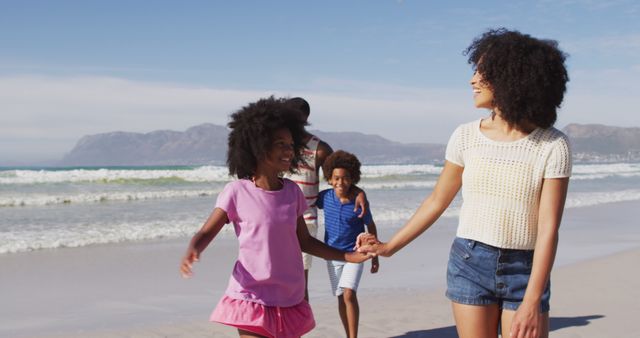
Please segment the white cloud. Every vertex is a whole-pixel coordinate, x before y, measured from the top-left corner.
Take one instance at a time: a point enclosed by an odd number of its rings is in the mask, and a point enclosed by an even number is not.
[[[565,124],[573,122],[582,123],[596,123],[620,126],[640,126],[638,122],[638,111],[640,107],[640,99],[636,93],[640,92],[640,84],[638,80],[640,76],[640,69],[637,65],[627,69],[608,69],[583,71],[579,70],[575,71],[571,74],[571,80],[560,117],[560,123]]]
[[[640,34],[634,32],[634,34],[602,36],[592,37],[580,39],[571,39],[562,42],[561,46],[566,49],[569,54],[587,54],[593,52],[595,52],[606,55],[625,55],[632,56],[635,58],[640,50]]]
[[[470,91],[464,83],[457,89],[421,88],[323,78],[314,80],[304,92],[293,92],[278,90],[229,90],[214,88],[187,86],[170,83],[143,82],[111,77],[69,77],[13,76],[0,78],[0,165],[20,161],[59,158],[83,135],[120,130],[124,131],[145,132],[161,129],[182,130],[201,123],[226,124],[229,114],[247,103],[272,94],[286,96],[301,96],[307,98],[312,107],[311,128],[326,131],[356,131],[383,136],[400,142],[434,142],[445,143],[452,130],[460,123],[475,119],[486,114],[473,108]],[[595,72],[573,71],[565,104],[560,114],[559,127],[571,122],[619,125],[638,125],[635,112],[640,105],[637,94],[627,95],[640,91],[637,79],[640,74],[639,67],[619,71],[614,69]]]
[[[205,88],[187,87],[171,84],[136,82],[123,79],[103,77],[66,77],[62,78],[35,76],[0,77],[0,134],[6,146],[0,147],[0,163],[57,158],[72,148],[76,140],[84,135],[119,130],[146,132],[158,129],[182,130],[194,125],[205,122],[225,124],[227,114],[255,97],[266,96],[266,92],[219,90]],[[18,148],[8,144],[22,144]],[[46,138],[47,142],[36,142]]]
[[[9,160],[31,160],[35,157],[46,158],[59,157],[73,146],[76,140],[84,135],[118,130],[144,132],[160,129],[183,130],[191,126],[207,122],[225,125],[229,114],[247,103],[272,94],[307,97],[312,106],[312,128],[328,131],[353,130],[379,134],[399,141],[444,141],[448,133],[461,119],[456,117],[467,104],[461,105],[451,98],[461,96],[451,91],[422,89],[324,79],[314,82],[310,91],[292,93],[274,90],[228,90],[212,88],[183,86],[169,83],[142,82],[110,77],[51,77],[31,76],[0,77],[0,133],[4,140],[31,146],[38,143],[40,148],[21,152],[11,147],[0,149],[0,163]],[[430,131],[435,125],[447,125],[446,129]],[[34,141],[45,137],[53,141],[42,144]],[[415,125],[414,120],[429,121]]]
[[[567,6],[571,7],[576,6],[582,7],[594,11],[606,9],[614,7],[625,6],[631,5],[632,6],[636,4],[631,0],[580,0],[540,0],[539,3],[545,5],[561,6],[563,7]]]

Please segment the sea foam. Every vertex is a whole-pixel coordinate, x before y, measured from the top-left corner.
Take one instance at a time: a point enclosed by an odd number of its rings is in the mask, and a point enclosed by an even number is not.
[[[141,181],[151,181],[155,180],[161,183],[166,183],[171,180],[189,182],[222,182],[229,181],[228,170],[226,167],[214,166],[204,166],[191,169],[82,169],[58,170],[10,170],[0,171],[0,184],[33,184],[89,182],[100,183],[123,183]]]

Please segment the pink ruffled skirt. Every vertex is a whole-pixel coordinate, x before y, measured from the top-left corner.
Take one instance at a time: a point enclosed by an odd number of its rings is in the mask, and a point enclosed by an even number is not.
[[[290,338],[299,337],[312,330],[315,326],[315,322],[311,308],[305,300],[295,306],[287,307],[282,307],[266,306],[258,303],[242,300],[234,299],[224,295],[211,315],[210,321],[216,322],[252,332],[270,338]]]

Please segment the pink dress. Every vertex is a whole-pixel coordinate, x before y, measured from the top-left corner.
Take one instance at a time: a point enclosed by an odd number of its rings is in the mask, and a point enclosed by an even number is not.
[[[239,253],[224,296],[213,311],[210,320],[260,334],[269,337],[298,337],[311,330],[315,325],[311,309],[304,299],[304,273],[300,248],[296,232],[297,218],[303,214],[307,207],[304,195],[295,183],[287,179],[283,179],[283,188],[276,191],[266,191],[255,186],[254,182],[244,179],[240,179],[227,184],[218,197],[216,207],[225,211],[230,222],[234,223],[234,228],[239,241]]]

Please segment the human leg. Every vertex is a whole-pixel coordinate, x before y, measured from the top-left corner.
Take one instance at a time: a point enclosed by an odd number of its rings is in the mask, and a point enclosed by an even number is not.
[[[338,287],[339,282],[341,278],[344,266],[345,266],[346,262],[340,261],[327,260],[327,269],[333,295],[337,296],[338,302],[338,309],[340,318],[343,325],[346,333],[348,334],[347,318],[346,311],[346,305],[344,301],[343,294],[343,290]]]
[[[304,298],[308,303],[309,301],[308,284],[308,278],[309,270],[307,269],[304,270],[305,284],[305,293]]]
[[[337,296],[338,300],[338,306],[340,319],[344,329],[347,336],[349,335],[349,330],[347,312],[347,308],[344,299],[344,295]]]
[[[268,338],[268,337],[260,335],[257,334],[252,332],[240,329],[238,329],[239,337],[242,338]]]
[[[447,296],[452,302],[452,308],[459,337],[464,338],[496,338],[498,334],[498,328],[500,317],[500,300],[496,296],[496,290],[495,273],[497,261],[497,251],[482,245],[478,245],[478,242],[462,238],[456,238],[451,247],[447,271]]]
[[[344,288],[343,291],[343,300],[345,304],[346,319],[347,323],[346,328],[347,337],[352,338],[356,338],[358,334],[359,316],[359,306],[357,298],[356,291],[348,288]]]
[[[511,334],[516,313],[521,306],[529,284],[533,262],[533,251],[519,250],[501,250],[499,258],[499,267],[501,272],[499,281],[505,285],[502,295],[502,307],[503,309],[501,319],[503,337],[511,337]],[[525,310],[521,315],[524,317],[533,315],[529,324],[519,323],[520,329],[525,337],[548,337],[549,330],[550,290],[550,280],[545,287],[541,296],[538,311],[533,310],[527,315]],[[535,328],[530,327],[537,324]],[[519,333],[517,337],[522,337]]]
[[[349,338],[357,337],[359,320],[359,306],[356,293],[365,266],[361,263],[346,263],[342,270],[338,284],[339,291],[342,295],[342,301],[344,302],[345,310],[345,315],[343,324],[345,327],[345,332]]]
[[[460,338],[497,338],[498,334],[498,325],[500,318],[500,310],[498,304],[484,305],[469,305],[452,302],[453,312],[457,331]]]
[[[501,323],[502,325],[502,337],[506,338],[510,338],[510,331],[514,316],[516,312],[512,310],[503,310],[502,313]],[[545,312],[539,314],[539,323],[538,330],[536,338],[548,338],[549,334],[549,312]]]

